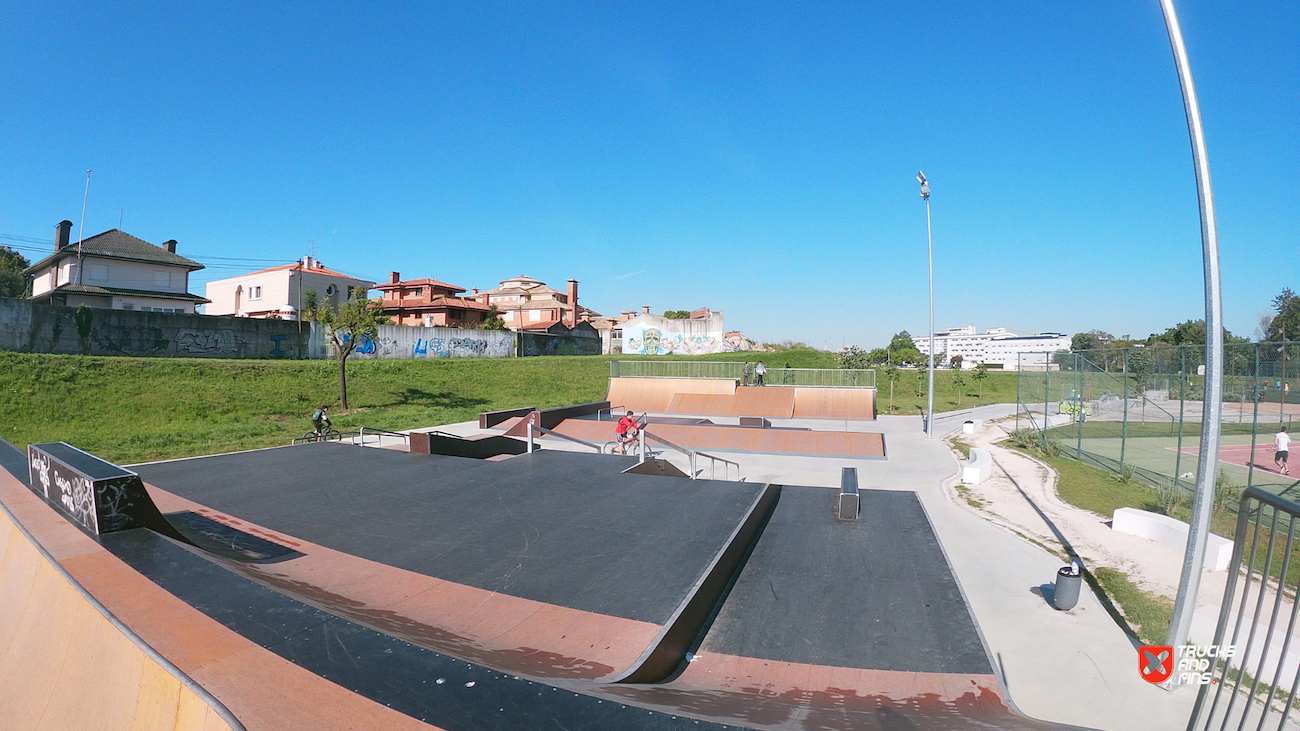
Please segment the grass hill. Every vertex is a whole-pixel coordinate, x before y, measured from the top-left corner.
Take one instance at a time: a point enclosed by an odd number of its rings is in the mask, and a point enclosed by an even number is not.
[[[23,449],[29,442],[64,441],[120,464],[286,444],[310,429],[309,415],[320,405],[337,403],[337,367],[334,361],[281,361],[87,357],[0,352],[0,436]],[[479,412],[524,406],[551,407],[604,399],[610,360],[631,356],[570,356],[537,358],[355,361],[348,365],[350,412],[332,414],[335,427],[344,430],[366,427],[405,429],[474,419]],[[798,348],[774,353],[704,355],[691,360],[764,360],[770,367],[834,368],[831,354]],[[925,373],[904,371],[895,386],[895,413],[919,413],[925,398],[916,396],[916,384]],[[992,373],[985,382],[983,402],[1014,400],[1014,374]],[[955,409],[959,403],[947,372],[936,373],[936,410]],[[977,387],[967,373],[960,406],[975,404]],[[889,403],[889,387],[882,374],[880,396],[882,414]]]

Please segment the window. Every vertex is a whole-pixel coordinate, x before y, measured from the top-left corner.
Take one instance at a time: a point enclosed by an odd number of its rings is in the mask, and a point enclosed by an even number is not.
[[[134,304],[130,303],[125,303],[125,302],[121,304],[121,310],[134,310],[135,308]]]
[[[167,288],[171,287],[171,272],[167,271],[154,271],[154,286]]]
[[[422,296],[424,291],[422,287],[412,289],[412,296]]]
[[[529,321],[540,321],[542,312],[539,310],[529,310]]]
[[[98,281],[103,282],[108,280],[108,276],[109,268],[107,264],[100,264],[90,263],[88,269],[88,273],[90,281]]]
[[[262,297],[262,285],[257,285],[248,287],[248,300],[260,300]]]

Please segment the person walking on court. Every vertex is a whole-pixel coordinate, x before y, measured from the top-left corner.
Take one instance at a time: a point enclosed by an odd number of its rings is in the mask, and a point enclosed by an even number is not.
[[[621,454],[626,456],[626,449],[628,444],[636,440],[639,429],[632,410],[628,410],[625,415],[619,421],[616,426],[616,437]]]
[[[755,386],[765,386],[765,379],[766,369],[762,361],[759,361],[755,367],[754,371],[755,375]]]
[[[1275,465],[1278,465],[1281,475],[1289,475],[1288,463],[1288,455],[1290,439],[1286,426],[1282,426],[1279,431],[1275,436]]]
[[[749,386],[751,370],[751,362],[746,361],[742,368],[742,386]]]

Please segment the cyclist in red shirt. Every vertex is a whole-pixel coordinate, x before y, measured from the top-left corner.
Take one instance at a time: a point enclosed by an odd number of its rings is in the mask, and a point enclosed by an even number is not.
[[[633,415],[633,411],[629,410],[618,422],[615,430],[621,455],[626,455],[626,446],[636,440],[639,429]]]

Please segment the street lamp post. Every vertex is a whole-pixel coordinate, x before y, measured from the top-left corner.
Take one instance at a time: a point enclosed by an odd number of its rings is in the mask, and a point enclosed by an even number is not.
[[[1206,374],[1202,428],[1195,493],[1182,571],[1166,642],[1174,647],[1187,641],[1197,600],[1209,532],[1219,448],[1223,381],[1223,341],[1222,304],[1216,219],[1208,159],[1198,103],[1185,46],[1172,0],[1160,0],[1184,101],[1199,201],[1203,259],[1206,336],[1205,370]],[[1200,710],[1200,695],[1194,715]]]
[[[934,303],[932,238],[929,197],[930,191],[927,180],[922,171],[918,171],[917,178],[920,184],[920,196],[925,200],[927,216],[927,232],[929,271],[929,334],[927,412],[925,431],[927,438],[933,438],[934,406],[933,402],[934,386],[934,355],[935,351],[934,336]]]

